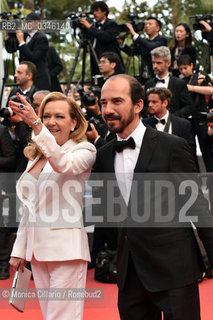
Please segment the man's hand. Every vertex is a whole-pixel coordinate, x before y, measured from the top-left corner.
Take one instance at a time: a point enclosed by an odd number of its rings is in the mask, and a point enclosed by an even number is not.
[[[95,141],[98,137],[99,135],[96,129],[95,128],[95,127],[92,123],[90,124],[91,130],[86,132],[86,134],[87,138],[93,141]]]
[[[95,114],[96,115],[100,115],[101,113],[100,108],[98,103],[98,99],[97,97],[95,105],[85,107],[87,110]]]
[[[204,26],[204,30],[203,28],[202,31],[206,31],[207,32],[211,31],[212,27],[211,28],[210,24],[203,20],[199,21],[199,23],[200,23]]]
[[[91,26],[91,24],[84,18],[79,18],[80,22],[85,28],[89,29]]]
[[[25,41],[24,38],[24,33],[19,30],[16,32],[16,37],[19,43],[19,44]]]
[[[126,23],[126,25],[130,31],[130,32],[133,37],[136,33],[137,34],[134,29],[131,23]]]

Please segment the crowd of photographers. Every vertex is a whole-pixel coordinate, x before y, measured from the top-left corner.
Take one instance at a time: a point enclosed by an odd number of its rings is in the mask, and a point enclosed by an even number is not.
[[[37,111],[43,98],[51,91],[62,91],[76,100],[81,106],[88,121],[87,137],[98,148],[114,137],[109,131],[101,116],[100,95],[102,86],[107,79],[113,75],[126,72],[123,60],[123,54],[130,56],[140,56],[141,65],[138,79],[147,91],[150,82],[152,86],[169,88],[173,95],[174,105],[167,106],[169,111],[190,121],[193,131],[193,135],[198,137],[205,164],[207,171],[213,171],[213,156],[210,152],[213,142],[208,136],[212,135],[213,129],[208,131],[207,125],[213,128],[213,113],[209,112],[213,107],[212,101],[213,91],[213,74],[207,75],[195,74],[196,50],[192,45],[192,36],[189,27],[182,22],[175,28],[174,44],[169,50],[167,46],[167,40],[164,36],[159,34],[162,24],[156,17],[149,17],[145,23],[137,19],[135,15],[130,16],[131,22],[120,26],[112,19],[108,18],[109,11],[108,7],[104,1],[96,1],[90,7],[95,19],[95,23],[85,15],[67,14],[71,19],[74,28],[80,28],[83,40],[89,43],[91,67],[91,81],[90,85],[85,85],[84,81],[66,86],[59,86],[57,75],[62,71],[62,64],[54,48],[48,46],[48,41],[46,35],[38,29],[39,16],[34,13],[29,14],[25,19],[34,21],[32,28],[27,34],[17,30],[16,36],[10,34],[5,37],[5,49],[10,53],[15,51],[19,52],[19,64],[14,76],[17,87],[10,92],[8,99],[16,99],[17,91],[25,96]],[[30,137],[31,131],[16,115],[11,115],[7,106],[0,110],[0,115],[8,128],[5,140],[10,132],[11,142],[8,148],[1,147],[1,154],[0,159],[10,158],[7,166],[0,163],[1,172],[15,171],[22,172],[26,166],[26,160],[22,152]],[[5,246],[0,248],[0,279],[5,279],[9,277],[9,267],[8,263],[9,257],[9,243],[7,237],[11,230],[6,233],[0,228],[1,243]],[[95,237],[92,264],[98,251],[99,253],[106,241],[111,249],[116,249],[116,231],[108,229],[104,235],[103,228],[100,235],[98,230],[95,231]],[[210,55],[213,61],[213,25],[198,17],[194,28],[202,30],[203,38],[207,39],[210,49]],[[132,44],[128,47],[125,38],[129,33],[132,37]],[[149,117],[148,112],[143,112],[142,117]],[[139,34],[143,29],[148,37]],[[6,224],[1,218],[1,226]],[[176,85],[169,86],[171,81]],[[147,106],[145,110],[149,111],[147,99]],[[200,116],[203,121],[200,126]],[[162,63],[163,67],[158,64]],[[155,51],[158,47],[159,51]]]

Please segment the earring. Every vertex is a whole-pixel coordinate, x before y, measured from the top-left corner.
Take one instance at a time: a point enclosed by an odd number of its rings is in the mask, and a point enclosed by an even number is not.
[[[73,132],[75,129],[76,128],[72,128],[71,131]]]

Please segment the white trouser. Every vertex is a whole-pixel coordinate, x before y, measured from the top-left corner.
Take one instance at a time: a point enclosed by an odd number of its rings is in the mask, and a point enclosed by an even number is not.
[[[44,288],[46,290],[39,290],[41,298],[39,300],[44,320],[83,320],[83,313],[84,301],[81,297],[79,300],[72,299],[70,295],[67,299],[63,299],[63,289],[66,288],[70,290],[74,288],[74,293],[76,289],[84,289],[86,284],[87,266],[87,262],[82,260],[60,261],[49,262],[37,261],[34,257],[31,262],[32,270],[36,288],[40,289]],[[47,291],[47,289],[53,289],[53,292],[57,294],[57,288],[60,296],[58,300],[55,296],[54,299],[49,298],[49,300],[42,297],[43,293]],[[64,292],[68,292],[68,290],[64,291]]]

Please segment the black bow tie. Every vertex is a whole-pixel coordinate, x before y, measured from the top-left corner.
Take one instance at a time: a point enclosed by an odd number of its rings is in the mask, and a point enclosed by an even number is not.
[[[114,141],[113,148],[116,152],[120,153],[120,152],[124,150],[122,149],[128,148],[135,149],[136,145],[134,140],[131,136],[128,140],[118,141]]]
[[[102,24],[97,22],[96,25],[97,29],[98,28],[102,26]]]
[[[160,123],[165,124],[166,123],[165,119],[158,119],[154,117],[154,123],[156,124]]]
[[[165,79],[160,79],[156,77],[155,78],[155,83],[160,82],[165,83]]]

